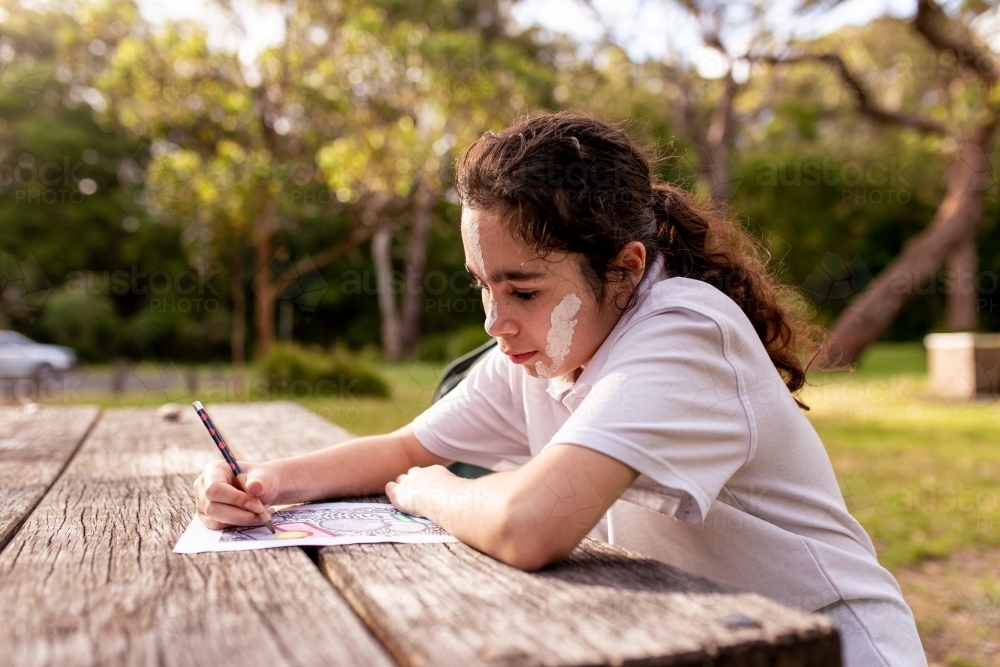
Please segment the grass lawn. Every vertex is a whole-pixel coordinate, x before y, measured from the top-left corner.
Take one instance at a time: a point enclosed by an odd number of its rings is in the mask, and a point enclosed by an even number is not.
[[[391,364],[381,364],[380,370],[390,388],[389,398],[307,399],[299,401],[302,405],[359,436],[385,433],[404,426],[430,405],[432,395],[446,363],[407,362]]]
[[[996,401],[944,403],[928,395],[924,354],[920,344],[877,344],[862,359],[855,373],[815,374],[802,395],[812,409],[807,414],[826,446],[848,505],[873,539],[881,562],[894,573],[913,611],[931,667],[1000,666],[1000,529],[1000,407]]]
[[[878,344],[861,360],[855,373],[814,374],[802,396],[812,410],[807,414],[826,446],[851,511],[871,534],[884,565],[891,568],[916,563],[927,557],[944,557],[961,548],[1000,545],[1000,410],[996,401],[944,403],[928,395],[922,348],[917,344]]]
[[[348,392],[341,396],[325,397],[336,392],[336,387],[320,396],[311,395],[307,390],[306,395],[271,395],[273,400],[293,400],[357,435],[379,434],[394,430],[408,423],[428,406],[434,389],[446,364],[419,362],[380,363],[379,370],[390,389],[390,395],[385,398],[352,395]],[[51,403],[89,404],[107,408],[124,407],[153,407],[168,402],[189,403],[197,398],[207,404],[244,400],[244,392],[234,389],[232,368],[228,366],[220,367],[220,378],[213,379],[202,370],[198,391],[192,393],[183,385],[164,389],[157,386],[159,379],[158,372],[169,375],[161,368],[150,365],[142,370],[151,389],[136,389],[115,395],[106,390],[75,390],[71,381],[66,383],[67,389],[57,387],[43,394],[40,402]],[[249,388],[246,400],[267,400],[266,391]],[[108,368],[96,367],[91,370],[96,374],[111,372]],[[248,385],[254,381],[248,371]]]

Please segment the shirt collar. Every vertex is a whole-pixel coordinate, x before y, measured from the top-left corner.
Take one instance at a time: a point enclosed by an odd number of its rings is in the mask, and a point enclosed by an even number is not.
[[[546,393],[557,401],[562,402],[569,392],[573,391],[577,387],[577,383],[572,382],[565,376],[557,376],[547,380]]]
[[[586,396],[600,372],[609,354],[613,341],[638,309],[640,303],[654,284],[668,277],[665,267],[665,258],[659,253],[636,288],[636,302],[634,307],[622,315],[618,321],[585,368],[575,383],[567,375],[554,377],[547,380],[546,393],[555,400],[563,403],[572,409]]]

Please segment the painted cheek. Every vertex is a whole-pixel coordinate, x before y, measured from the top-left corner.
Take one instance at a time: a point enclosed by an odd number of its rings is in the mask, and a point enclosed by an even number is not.
[[[582,302],[576,294],[572,293],[565,296],[553,310],[550,317],[550,326],[546,336],[546,354],[552,362],[548,367],[541,361],[535,362],[535,369],[538,376],[542,378],[551,378],[563,364],[571,348],[574,331],[578,322],[575,318],[580,309]]]

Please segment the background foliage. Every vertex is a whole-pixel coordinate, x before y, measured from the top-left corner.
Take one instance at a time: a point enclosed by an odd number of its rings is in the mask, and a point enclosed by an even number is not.
[[[37,10],[11,6],[2,22],[0,108],[0,239],[5,281],[2,323],[42,341],[70,344],[91,362],[121,357],[201,361],[250,357],[258,308],[286,342],[354,349],[382,343],[377,334],[384,318],[370,239],[377,228],[388,227],[395,275],[385,283],[405,311],[403,264],[414,246],[417,207],[426,206],[430,220],[418,298],[420,343],[412,349],[426,359],[447,359],[481,342],[482,309],[467,285],[449,169],[457,153],[482,130],[501,127],[519,113],[570,106],[585,108],[624,125],[657,155],[659,173],[699,189],[698,142],[678,120],[678,89],[684,85],[687,115],[708,117],[726,82],[698,75],[696,63],[633,62],[613,43],[585,52],[564,38],[516,26],[497,3],[448,0],[305,2],[284,10],[288,40],[247,64],[232,53],[211,48],[203,27],[193,24],[149,25],[130,2],[110,2]],[[828,324],[931,218],[942,194],[947,139],[874,125],[853,113],[853,102],[831,72],[806,66],[781,70],[754,66],[739,105],[760,109],[737,129],[730,157],[734,189],[728,210],[768,244],[776,270],[813,300],[819,323]],[[823,36],[813,46],[836,44],[868,67],[870,81],[898,104],[920,104],[932,115],[946,113],[932,54],[899,19],[883,19]],[[913,302],[883,338],[910,341],[944,327],[944,277]],[[995,189],[987,197],[987,219],[977,239],[984,297],[993,305],[1000,257]],[[979,312],[983,329],[1000,330],[1000,303]],[[261,297],[270,283],[278,291],[270,303]],[[433,194],[420,201],[421,186]]]

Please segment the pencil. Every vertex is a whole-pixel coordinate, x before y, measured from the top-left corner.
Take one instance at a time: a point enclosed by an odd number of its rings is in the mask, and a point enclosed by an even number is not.
[[[248,491],[246,477],[217,428],[199,401],[194,401],[193,405],[201,420],[219,449],[223,457],[229,465],[234,475],[238,487],[247,494],[259,501],[259,499]],[[272,533],[276,533],[274,526],[265,507],[257,516]]]

